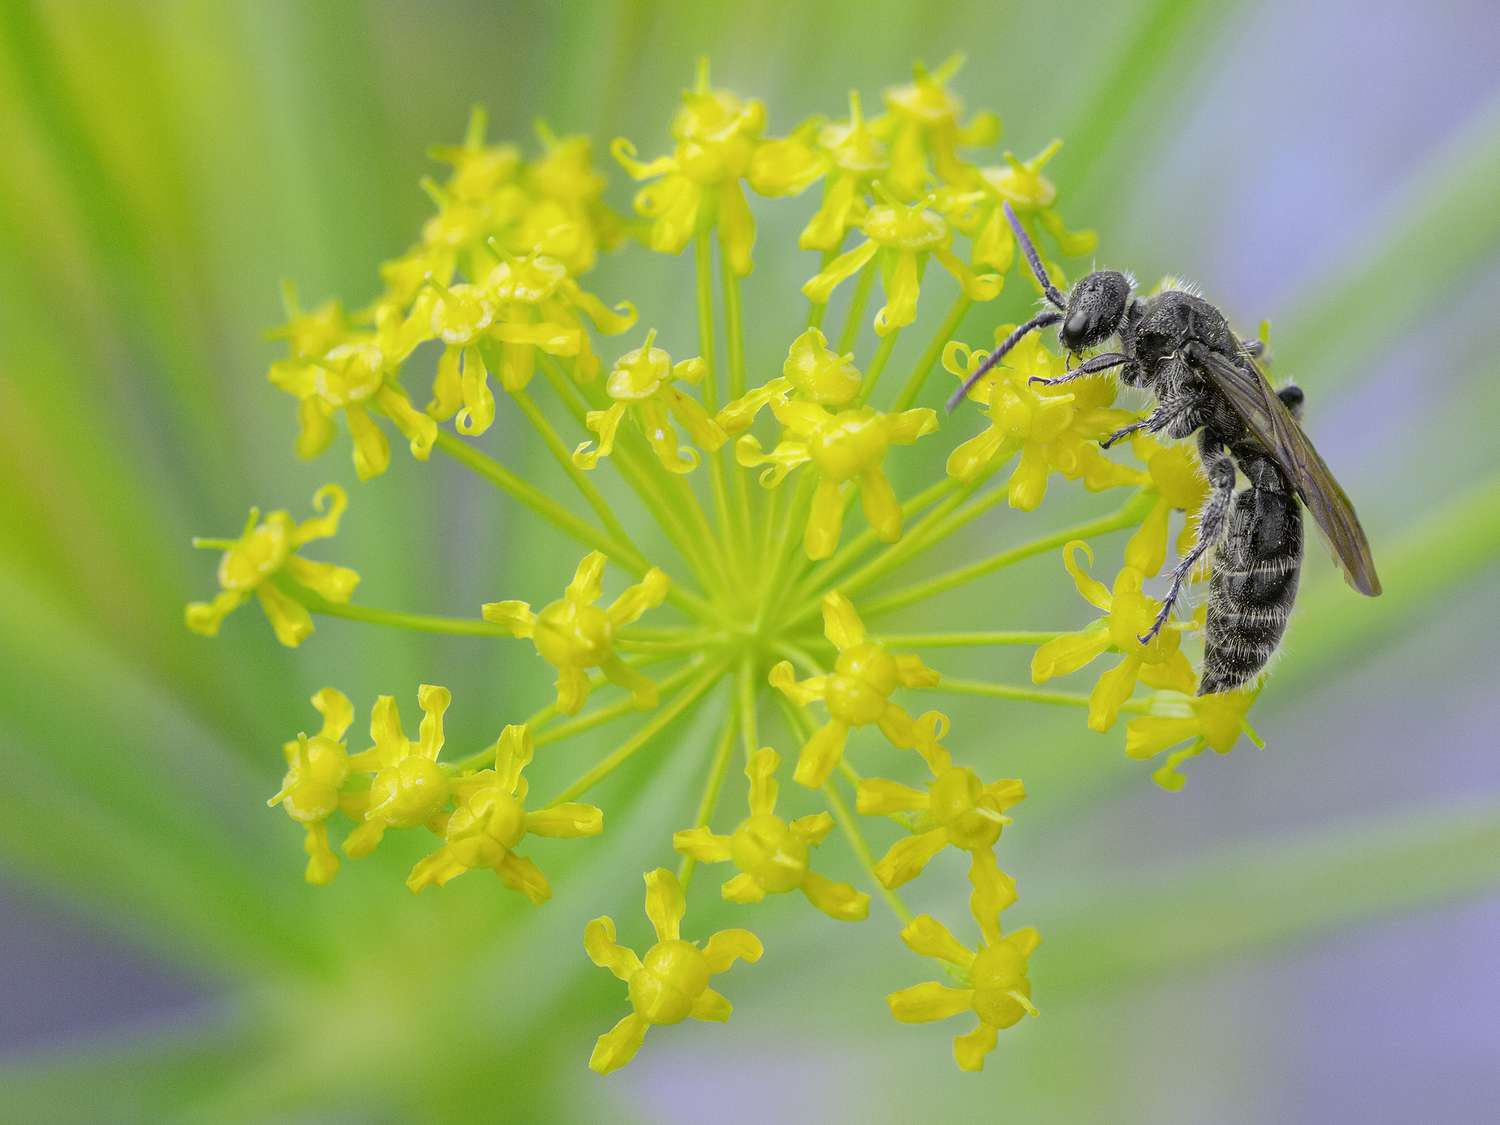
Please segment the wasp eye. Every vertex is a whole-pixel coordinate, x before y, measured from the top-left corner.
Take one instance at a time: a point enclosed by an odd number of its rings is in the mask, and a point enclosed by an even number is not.
[[[1061,333],[1065,337],[1073,339],[1081,339],[1089,333],[1091,318],[1086,312],[1079,310],[1067,318]]]

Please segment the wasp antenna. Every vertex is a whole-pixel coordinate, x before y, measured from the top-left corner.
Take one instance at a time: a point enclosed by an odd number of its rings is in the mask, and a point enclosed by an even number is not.
[[[1066,302],[1045,271],[1038,253],[1008,200],[1003,203],[1003,208],[1008,221],[1020,245],[1034,275],[1041,287],[1048,302],[1060,310],[1066,309]]]
[[[1055,324],[1062,319],[1062,313],[1046,309],[1018,327],[987,357],[977,370],[972,373],[949,399],[946,405],[950,413],[960,404],[970,389],[994,367],[1020,340],[1033,331]]]

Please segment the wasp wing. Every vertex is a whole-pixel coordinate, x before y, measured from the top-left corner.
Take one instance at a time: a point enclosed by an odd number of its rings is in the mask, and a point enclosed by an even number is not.
[[[1382,591],[1369,544],[1351,502],[1320,455],[1250,357],[1241,357],[1238,361],[1207,348],[1194,348],[1189,358],[1225,396],[1246,424],[1251,434],[1280,464],[1316,523],[1337,564],[1352,587],[1366,596],[1377,596]]]

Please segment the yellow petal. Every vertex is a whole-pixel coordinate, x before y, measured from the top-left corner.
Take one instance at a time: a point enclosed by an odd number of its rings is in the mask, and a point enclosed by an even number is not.
[[[901,537],[903,519],[900,503],[889,480],[881,468],[877,466],[865,470],[859,477],[861,506],[869,524],[882,542],[893,543]]]
[[[1158,498],[1140,527],[1128,541],[1124,555],[1126,565],[1133,567],[1148,576],[1157,574],[1165,563],[1170,507],[1164,498]]]
[[[346,695],[334,688],[322,688],[312,696],[312,705],[323,716],[323,725],[319,736],[335,741],[339,741],[353,722],[354,712],[352,703]]]
[[[264,583],[256,588],[256,594],[279,642],[288,647],[296,647],[315,631],[311,617],[306,607],[269,583]]]
[[[295,447],[297,455],[304,459],[312,459],[326,450],[335,435],[335,427],[330,416],[330,410],[320,399],[309,397],[298,402],[298,416],[299,430]]]
[[[572,455],[573,464],[582,469],[591,470],[596,467],[598,460],[611,454],[619,426],[626,413],[626,403],[616,402],[604,411],[588,411],[585,417],[585,427],[599,436],[597,449],[593,448],[594,443],[588,441],[579,444]]]
[[[691,439],[702,449],[714,453],[728,441],[728,435],[697,401],[674,389],[670,392],[669,405],[672,414],[682,425]]]
[[[326,823],[318,822],[307,824],[304,842],[304,850],[309,858],[304,873],[305,882],[315,885],[327,885],[335,876],[341,863],[330,846]]]
[[[390,455],[387,439],[379,427],[369,416],[363,406],[352,404],[345,411],[353,441],[353,459],[357,476],[362,480],[369,480],[384,473],[389,465]]]
[[[591,920],[585,928],[584,945],[587,954],[594,964],[609,969],[619,980],[628,981],[641,967],[641,962],[633,951],[617,943],[615,926],[612,919],[605,915]]]
[[[188,629],[203,636],[216,636],[225,617],[250,597],[250,590],[230,590],[221,592],[209,603],[200,602],[190,603],[185,609],[185,623]]]
[[[824,596],[822,610],[825,636],[840,652],[863,643],[866,638],[866,630],[853,605],[842,593],[835,591]]]
[[[794,835],[810,845],[818,845],[824,840],[833,827],[833,819],[830,813],[826,811],[799,817],[791,821],[789,826]]]
[[[954,1041],[954,1050],[955,1060],[959,1068],[967,1072],[976,1072],[983,1069],[985,1058],[995,1047],[998,1037],[997,1029],[981,1021],[972,1031],[956,1037]]]
[[[820,788],[842,757],[849,728],[836,720],[830,720],[812,736],[802,750],[793,777],[799,784],[811,788]]]
[[[589,1068],[600,1074],[608,1074],[628,1064],[640,1049],[649,1025],[642,1016],[631,1014],[623,1018],[609,1031],[598,1038],[589,1061]]]
[[[759,903],[765,898],[766,892],[761,883],[750,873],[740,873],[725,882],[721,887],[721,895],[724,900],[744,905]]]
[[[1107,623],[1097,622],[1083,631],[1065,634],[1040,646],[1034,655],[1031,664],[1031,676],[1034,683],[1040,684],[1058,676],[1065,675],[1084,667],[1109,648],[1110,634]]]
[[[419,730],[419,753],[430,760],[436,760],[444,743],[443,717],[451,702],[451,693],[447,688],[435,685],[423,684],[418,687],[418,703],[424,714]]]
[[[947,834],[941,828],[896,841],[876,866],[875,873],[880,882],[889,889],[899,887],[919,875],[933,858],[947,844]]]
[[[887,999],[893,1018],[904,1023],[930,1022],[949,1018],[972,1008],[972,990],[954,989],[935,982],[928,982],[910,987],[889,995]]]
[[[675,874],[664,868],[658,868],[644,875],[647,889],[645,910],[654,927],[658,941],[672,941],[680,939],[680,924],[686,909],[685,896]]]
[[[753,216],[737,180],[729,180],[721,184],[717,222],[721,246],[726,260],[735,275],[743,277],[751,273],[752,263],[751,254],[755,239],[755,226]]]
[[[616,627],[627,625],[636,621],[648,610],[659,606],[665,599],[670,588],[670,579],[660,568],[652,567],[638,582],[626,589],[607,611],[610,620]]]
[[[1127,722],[1125,751],[1128,756],[1138,760],[1146,760],[1198,734],[1199,724],[1196,718],[1173,718],[1153,716],[1142,716]]]
[[[691,857],[700,862],[715,863],[727,861],[731,856],[731,837],[714,834],[706,825],[678,831],[673,834],[673,848],[680,854]]]
[[[542,836],[562,838],[575,838],[595,836],[603,832],[603,812],[598,807],[582,803],[568,802],[525,814],[526,832]]]
[[[748,803],[752,815],[764,815],[773,813],[778,795],[778,787],[774,775],[780,764],[780,756],[772,747],[761,747],[750,759],[744,771],[750,783]]]
[[[824,478],[819,481],[814,493],[805,529],[804,549],[808,558],[816,561],[828,558],[833,554],[841,536],[844,506],[841,492],[837,482]]]
[[[974,961],[975,954],[967,948],[940,922],[931,916],[923,914],[916,917],[904,927],[900,934],[902,940],[907,946],[920,955],[933,957],[960,967],[966,967]]]
[[[816,676],[798,683],[791,662],[783,660],[774,665],[769,674],[768,682],[793,702],[802,706],[824,698],[826,689],[827,676]]]
[[[1101,732],[1109,730],[1118,718],[1120,709],[1133,693],[1141,664],[1136,658],[1128,657],[1102,675],[1091,693],[1089,702],[1088,723],[1090,729]]]
[[[727,1021],[732,1012],[732,1006],[729,1000],[712,988],[705,988],[694,1003],[689,1013],[694,1020],[721,1022]]]
[[[286,562],[284,572],[296,583],[313,591],[330,602],[343,603],[350,599],[360,580],[360,576],[352,569],[292,556]]]
[[[551,898],[550,884],[543,873],[534,862],[513,852],[507,852],[501,862],[495,869],[497,874],[506,885],[522,894],[534,905],[539,905]]]
[[[758,962],[764,952],[762,942],[751,932],[745,929],[734,928],[717,932],[708,939],[703,950],[711,974],[724,973],[737,959],[750,963]]]
[[[836,920],[845,921],[859,921],[868,917],[870,896],[846,883],[833,881],[809,870],[805,875],[801,887],[804,894],[815,907]]]
[[[421,462],[427,460],[437,437],[437,425],[431,417],[416,410],[405,395],[386,385],[378,392],[376,400],[381,410],[388,416],[407,439],[412,456]]]
[[[883,337],[914,322],[916,318],[920,275],[916,254],[909,251],[894,251],[894,265],[885,283],[886,303],[876,314],[874,324],[877,335]]]
[[[482,604],[481,609],[482,616],[485,621],[506,627],[514,636],[525,638],[532,637],[536,619],[527,602],[516,600]]]
[[[1083,570],[1074,555],[1082,550],[1091,565],[1094,559],[1092,547],[1083,540],[1073,540],[1064,546],[1064,562],[1065,568],[1073,579],[1077,590],[1083,598],[1099,609],[1107,611],[1112,607],[1112,596],[1110,590]]]
[[[858,246],[836,257],[821,271],[802,286],[802,293],[816,304],[826,304],[835,288],[869,263],[880,247],[872,240],[867,240]]]
[[[864,815],[887,815],[899,812],[924,810],[929,806],[930,799],[927,793],[891,780],[875,778],[864,778],[859,781],[857,789],[857,810]]]

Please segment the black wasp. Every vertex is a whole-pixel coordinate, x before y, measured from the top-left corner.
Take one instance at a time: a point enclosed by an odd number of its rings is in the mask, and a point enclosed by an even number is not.
[[[1149,642],[1164,625],[1188,575],[1206,550],[1217,548],[1211,575],[1204,662],[1199,695],[1231,690],[1249,682],[1264,668],[1283,634],[1296,593],[1303,550],[1302,519],[1298,501],[1307,506],[1350,585],[1369,597],[1382,592],[1369,546],[1351,502],[1297,423],[1304,393],[1293,385],[1274,391],[1254,361],[1262,345],[1239,341],[1218,309],[1194,294],[1173,288],[1147,298],[1133,295],[1133,282],[1119,271],[1094,271],[1075,284],[1065,298],[1050,281],[1029,238],[1007,202],[1005,213],[1050,306],[1012,332],[949,401],[949,410],[1029,332],[1055,325],[1070,361],[1116,337],[1120,350],[1093,355],[1057,378],[1030,380],[1050,386],[1117,367],[1123,384],[1150,390],[1157,402],[1150,414],[1108,437],[1105,447],[1139,430],[1185,439],[1195,432],[1210,491],[1199,516],[1196,542],[1172,570],[1160,613],[1140,642]],[[1248,483],[1236,493],[1237,467]]]

